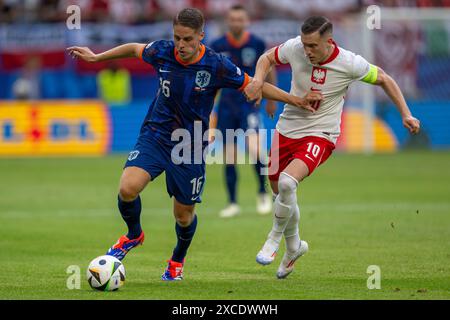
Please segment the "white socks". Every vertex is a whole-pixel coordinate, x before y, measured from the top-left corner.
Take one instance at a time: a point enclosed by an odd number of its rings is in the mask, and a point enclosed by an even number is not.
[[[274,204],[274,217],[272,229],[268,236],[275,241],[280,242],[283,234],[287,228],[290,234],[289,238],[292,238],[295,232],[294,227],[297,227],[296,233],[298,234],[298,218],[296,218],[298,212],[299,217],[299,210],[298,210],[296,193],[298,182],[293,177],[283,172],[279,176],[278,187],[279,193]]]
[[[288,222],[284,232],[286,247],[286,251],[289,253],[296,253],[300,246],[299,228],[300,212],[298,205],[295,205],[294,212]]]

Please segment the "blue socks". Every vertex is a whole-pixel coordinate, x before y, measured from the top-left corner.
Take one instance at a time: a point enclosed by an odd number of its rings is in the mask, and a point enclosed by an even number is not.
[[[139,195],[135,200],[130,202],[126,202],[120,199],[120,196],[118,196],[118,207],[123,219],[126,223],[128,227],[128,232],[127,237],[130,239],[134,239],[139,237],[142,231],[140,222],[141,206],[141,199]]]
[[[226,183],[230,203],[237,203],[236,195],[237,185],[237,171],[235,165],[225,165],[225,169]],[[261,174],[261,170],[266,166],[258,160],[254,166],[256,173],[258,181],[258,193],[266,193],[265,176]]]
[[[265,165],[264,165],[258,160],[254,167],[256,171],[257,179],[258,177],[259,189],[258,193],[266,193],[265,182],[265,176],[261,174],[261,169],[265,167]]]
[[[225,165],[226,184],[229,197],[229,202],[232,203],[236,203],[236,193],[237,177],[236,166],[234,165]]]
[[[189,226],[185,227],[180,226],[176,222],[175,228],[177,236],[177,244],[173,252],[172,259],[173,261],[182,263],[187,253],[187,251],[190,245],[196,230],[197,224],[197,215],[195,214],[193,220]]]
[[[126,202],[120,199],[118,195],[118,207],[122,216],[128,227],[128,233],[126,236],[130,239],[135,239],[139,237],[142,231],[140,222],[141,204],[141,199],[139,195],[134,201]],[[186,227],[182,227],[176,223],[175,228],[177,236],[177,244],[173,252],[172,260],[178,262],[183,262],[196,230],[197,224],[197,215],[195,215],[190,225]]]

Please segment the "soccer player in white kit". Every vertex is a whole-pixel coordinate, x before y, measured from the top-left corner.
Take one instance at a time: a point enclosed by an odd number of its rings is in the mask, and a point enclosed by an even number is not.
[[[273,66],[281,64],[290,64],[292,72],[291,95],[302,96],[306,93],[321,93],[321,100],[312,103],[309,108],[301,108],[286,104],[277,124],[270,155],[269,170],[269,179],[275,197],[273,226],[264,245],[257,255],[256,261],[264,266],[274,261],[283,235],[286,243],[286,250],[277,272],[277,278],[285,278],[293,271],[295,261],[308,251],[308,243],[300,239],[298,226],[300,215],[296,193],[299,182],[308,176],[331,155],[340,132],[340,125],[345,95],[350,84],[356,80],[380,86],[395,104],[402,118],[404,126],[412,133],[417,133],[420,128],[420,121],[413,117],[396,82],[380,68],[367,62],[364,58],[340,47],[332,39],[332,23],[326,18],[319,15],[307,18],[301,28],[301,35],[267,51],[258,61],[254,77],[244,91],[248,100],[256,100],[257,104],[261,99],[261,91],[264,80]],[[270,172],[273,167],[277,169]]]

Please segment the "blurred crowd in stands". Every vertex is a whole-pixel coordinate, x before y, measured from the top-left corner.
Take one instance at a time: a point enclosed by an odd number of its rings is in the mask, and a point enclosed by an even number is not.
[[[336,15],[358,11],[364,6],[375,4],[382,6],[397,7],[450,7],[450,0],[316,0],[312,1],[308,0],[125,0],[0,0],[0,23],[27,22],[57,22],[64,21],[67,17],[67,8],[71,5],[76,5],[80,7],[83,21],[102,22],[110,22],[128,24],[135,24],[148,23],[170,19],[184,7],[196,7],[202,10],[208,19],[222,17],[231,5],[239,3],[245,5],[254,19],[279,18],[301,18],[316,13],[328,14],[331,18]]]
[[[27,34],[28,28],[15,28],[15,25],[10,25],[2,29],[3,40],[0,44],[0,99],[32,99],[91,98],[100,97],[111,103],[126,103],[135,98],[146,98],[158,84],[150,70],[136,63],[109,64],[95,70],[76,61],[68,60],[63,41],[67,41],[63,34],[47,32],[54,25],[45,25],[40,32],[31,24],[33,37],[52,40],[49,47],[37,47],[32,50],[20,45],[32,40]],[[186,7],[197,7],[203,11],[207,19],[222,20],[230,6],[240,3],[247,8],[253,20],[278,19],[301,21],[307,16],[315,14],[322,14],[337,22],[348,16],[374,4],[383,7],[450,7],[450,0],[245,0],[0,0],[0,29],[2,24],[18,24],[26,27],[30,24],[65,22],[68,16],[67,8],[71,5],[78,5],[81,10],[81,21],[86,22],[113,23],[122,26],[139,29],[142,25],[155,22],[171,20],[177,12]],[[450,30],[434,22],[423,31],[427,50],[437,54],[430,54],[419,63],[415,54],[409,59],[404,58],[404,52],[413,52],[411,48],[415,46],[414,36],[410,36],[403,47],[397,48],[403,63],[399,67],[399,75],[409,79],[413,88],[420,86],[424,95],[435,96],[449,95],[450,81],[436,83],[428,79],[434,79],[437,70],[444,70],[450,66],[449,53],[450,49],[449,38]],[[109,33],[93,33],[80,40],[93,39],[90,43],[94,48],[100,36],[108,38]],[[389,57],[383,60],[383,66],[388,64],[392,69],[401,63]],[[395,39],[388,33],[386,39]],[[150,91],[149,84],[156,86]],[[391,43],[383,47],[393,47]],[[32,41],[30,47],[37,43]],[[403,31],[402,40],[406,36]]]

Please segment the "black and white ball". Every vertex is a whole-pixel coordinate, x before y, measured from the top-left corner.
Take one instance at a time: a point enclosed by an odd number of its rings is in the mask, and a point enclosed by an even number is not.
[[[124,266],[121,261],[116,258],[112,256],[107,255],[103,255],[98,257],[91,261],[87,270],[87,278],[88,282],[92,288],[97,290],[104,291],[113,291],[117,290],[124,284],[125,278],[125,270]]]

